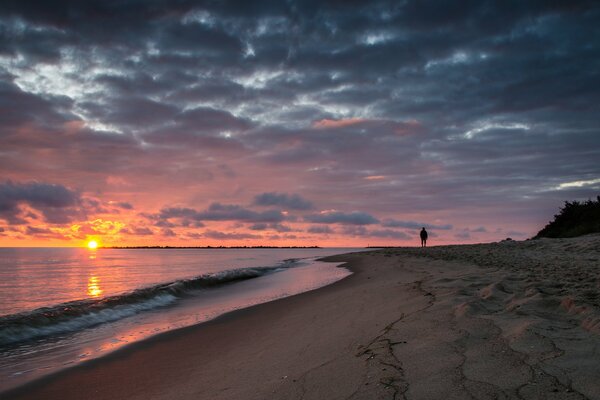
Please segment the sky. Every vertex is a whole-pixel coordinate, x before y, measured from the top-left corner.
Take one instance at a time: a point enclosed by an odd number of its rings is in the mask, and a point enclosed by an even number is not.
[[[431,244],[470,243],[531,238],[556,214],[565,201],[593,199],[600,194],[600,4],[593,1],[274,1],[110,1],[3,1],[0,5],[0,246],[79,246],[92,239],[105,246],[162,245],[182,246],[289,245],[345,246],[417,245],[420,227],[428,228]]]

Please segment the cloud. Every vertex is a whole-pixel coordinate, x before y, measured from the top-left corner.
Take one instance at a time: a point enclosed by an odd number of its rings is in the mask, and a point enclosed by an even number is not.
[[[211,132],[232,131],[236,132],[249,129],[252,125],[250,121],[243,118],[237,118],[227,111],[204,107],[199,107],[190,110],[186,110],[176,117],[176,121],[182,122],[185,126],[200,132]]]
[[[413,237],[404,232],[390,229],[378,230],[379,229],[370,230],[363,226],[350,226],[344,228],[343,232],[345,235],[366,238],[389,238],[393,239],[404,240],[410,239]]]
[[[296,210],[308,210],[314,207],[312,203],[297,194],[289,194],[273,192],[258,194],[254,199],[254,204],[262,206],[276,206]]]
[[[177,237],[177,234],[171,229],[167,228],[163,228],[162,230],[161,228],[161,235],[167,237]]]
[[[459,232],[454,235],[454,237],[455,237],[462,240],[470,239],[471,237],[470,233],[467,231],[462,231],[464,232]]]
[[[156,221],[157,226],[173,227],[173,223],[170,219],[178,219],[180,227],[192,224],[195,226],[203,226],[202,221],[233,221],[263,223],[274,223],[283,221],[285,217],[280,211],[270,210],[259,212],[248,209],[238,205],[216,203],[212,203],[206,210],[199,211],[193,208],[181,207],[170,207],[161,209],[159,213],[154,215],[148,215],[149,218]]]
[[[72,225],[70,228],[71,234],[80,239],[84,239],[86,235],[97,235],[114,236],[123,233],[131,233],[125,226],[125,223],[118,220],[112,220],[100,218],[97,218],[90,221],[86,221]]]
[[[257,223],[249,226],[248,228],[252,230],[260,231],[267,230],[274,230],[278,232],[290,232],[294,230],[289,226],[277,223],[273,223],[269,224],[265,223]]]
[[[132,204],[128,202],[118,202],[110,201],[109,204],[125,210],[131,210],[134,208]]]
[[[364,225],[375,224],[379,222],[376,218],[367,213],[356,211],[348,213],[337,211],[325,211],[318,214],[305,215],[304,220],[308,222],[319,223],[335,223],[353,225]]]
[[[146,227],[136,227],[131,230],[131,234],[139,236],[143,236],[152,235],[155,233],[152,230]]]
[[[268,229],[268,227],[269,225],[265,223],[257,223],[250,226],[249,225],[249,229],[254,230],[260,231]]]
[[[416,229],[420,229],[424,226],[426,229],[445,230],[450,230],[454,227],[450,224],[438,225],[412,221],[406,221],[391,219],[386,219],[380,224],[384,227],[390,227]]]
[[[270,225],[271,229],[281,233],[290,232],[294,231],[294,229],[287,225],[276,223]]]
[[[26,222],[23,218],[23,211],[20,205],[26,205],[42,213],[46,221],[50,223],[63,223],[68,222],[74,217],[80,213],[78,206],[81,200],[78,193],[62,185],[36,182],[22,183],[13,183],[11,180],[0,184],[0,218],[1,218],[12,224],[22,224]]]
[[[227,232],[216,231],[212,230],[208,230],[203,233],[203,237],[214,239],[224,240],[247,239],[258,239],[262,237],[254,234],[247,233]]]
[[[415,120],[411,120],[403,122],[388,120],[357,118],[340,119],[339,120],[325,119],[313,122],[312,127],[319,130],[326,130],[335,129],[350,132],[361,132],[377,130],[381,134],[392,135],[406,135],[424,132],[424,128],[421,123]]]
[[[318,226],[313,226],[309,227],[307,231],[308,233],[319,234],[331,234],[335,233],[330,227],[326,225],[321,225],[323,226],[316,225]]]
[[[37,227],[27,226],[25,230],[26,234],[31,236],[48,237],[62,237],[48,228],[43,228]]]
[[[279,222],[285,219],[284,215],[280,211],[270,210],[259,212],[250,210],[238,205],[230,205],[218,203],[212,203],[208,208],[208,209],[198,214],[198,217],[203,220],[217,221],[230,220],[249,222]]]
[[[313,127],[325,129],[330,128],[337,128],[350,126],[354,125],[361,124],[368,121],[367,119],[359,118],[350,118],[346,119],[335,120],[329,119],[324,119],[317,121],[313,122]]]
[[[388,229],[384,229],[386,230],[371,230],[368,234],[368,236],[382,238],[389,238],[400,239],[404,240],[413,238],[412,237],[412,236],[407,234],[407,233],[400,231]]]
[[[200,219],[200,213],[192,208],[178,207],[170,207],[161,209],[158,215],[159,218],[167,220],[171,218],[179,218]]]
[[[173,119],[179,111],[177,107],[171,104],[161,102],[145,98],[129,97],[116,99],[114,107],[104,109],[88,109],[92,115],[103,120],[107,123],[135,127],[142,127],[156,124]]]
[[[485,227],[481,226],[477,228],[475,228],[470,230],[470,232],[482,233],[486,233],[487,231],[487,229]]]

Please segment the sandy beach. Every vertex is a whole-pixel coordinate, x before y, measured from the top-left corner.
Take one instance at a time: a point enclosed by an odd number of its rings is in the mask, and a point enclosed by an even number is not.
[[[520,242],[510,241],[489,244],[416,248],[391,248],[331,257],[329,261],[344,262],[355,274],[324,288],[228,314],[210,322],[158,336],[4,394],[3,399],[400,399],[600,399],[600,234],[571,239],[546,239]]]

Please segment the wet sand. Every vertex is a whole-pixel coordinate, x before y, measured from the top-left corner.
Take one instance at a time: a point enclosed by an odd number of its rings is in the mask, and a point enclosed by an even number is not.
[[[395,248],[331,257],[330,261],[345,261],[354,275],[327,287],[225,315],[208,323],[164,334],[1,395],[3,399],[392,399],[493,399],[600,399],[600,235],[580,238],[421,248]]]

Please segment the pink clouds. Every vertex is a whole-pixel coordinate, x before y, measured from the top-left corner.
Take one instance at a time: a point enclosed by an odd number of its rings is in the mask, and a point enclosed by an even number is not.
[[[333,119],[324,119],[312,122],[312,128],[320,130],[347,129],[351,128],[358,129],[366,129],[370,130],[377,129],[383,132],[388,132],[397,135],[409,135],[424,132],[424,127],[419,121],[412,119],[405,121],[397,121],[382,119],[374,119],[353,117],[355,118]]]
[[[350,126],[359,124],[364,123],[369,121],[368,119],[360,118],[350,118],[346,119],[338,119],[340,120],[324,119],[313,122],[313,127],[320,129],[337,128]]]
[[[246,197],[246,204],[233,204],[213,203],[204,208],[178,207],[164,207],[157,211],[142,206],[133,195],[130,201],[104,200],[100,197],[93,197],[88,193],[80,193],[61,185],[44,183],[19,183],[7,182],[0,189],[3,213],[0,217],[1,232],[4,242],[13,245],[80,245],[91,239],[98,240],[103,246],[118,245],[206,245],[217,246],[223,243],[254,245],[364,245],[364,241],[385,243],[411,240],[413,234],[409,230],[420,223],[390,223],[389,218],[383,221],[368,213],[359,211],[319,210],[318,203],[296,193],[278,192],[265,192]],[[72,214],[68,220],[59,220],[54,217],[44,218],[44,211],[55,213],[74,206],[79,210],[77,214]],[[7,212],[19,216],[16,220]],[[472,234],[484,232],[479,229]],[[43,213],[36,213],[37,208]],[[287,209],[284,213],[280,207]]]

